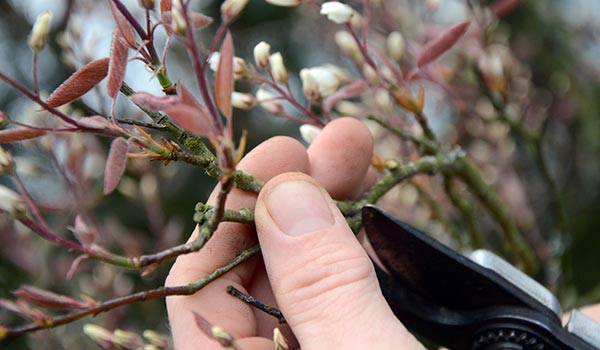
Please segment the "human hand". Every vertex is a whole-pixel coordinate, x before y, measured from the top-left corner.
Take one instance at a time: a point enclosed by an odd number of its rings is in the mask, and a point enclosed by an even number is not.
[[[234,336],[238,345],[244,349],[273,349],[272,334],[274,327],[280,327],[294,348],[300,346],[305,350],[327,348],[364,349],[369,348],[388,349],[418,349],[422,347],[394,316],[382,295],[370,260],[331,198],[342,199],[356,198],[375,181],[375,174],[370,168],[373,146],[371,135],[362,123],[346,117],[331,122],[307,150],[295,140],[284,137],[275,137],[258,146],[243,159],[238,168],[267,181],[259,196],[234,189],[228,197],[227,208],[255,208],[256,233],[252,226],[224,222],[201,251],[178,257],[165,283],[170,286],[181,285],[200,279],[231,260],[236,254],[256,243],[256,235],[261,245],[262,257],[255,257],[237,267],[192,296],[167,297],[167,305],[175,348],[179,350],[213,348],[218,344],[202,333],[195,324],[193,312],[200,314],[213,324],[223,327]],[[230,284],[269,305],[275,305],[283,311],[290,328],[280,326],[276,319],[257,310],[224,292]],[[208,202],[214,201],[219,189],[215,189]]]

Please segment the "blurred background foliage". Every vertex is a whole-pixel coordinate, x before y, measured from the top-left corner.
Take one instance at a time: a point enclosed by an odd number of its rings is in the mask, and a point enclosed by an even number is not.
[[[550,247],[555,250],[564,250],[563,279],[557,291],[565,307],[600,301],[600,234],[600,63],[600,3],[586,0],[541,2],[529,0],[501,20],[494,30],[504,34],[513,53],[528,69],[540,110],[527,112],[551,115],[544,146],[550,167],[564,196],[569,228],[568,244]],[[152,252],[184,240],[194,227],[192,220],[194,204],[205,199],[215,182],[201,171],[184,164],[171,163],[168,167],[144,161],[133,161],[116,194],[102,197],[101,179],[108,141],[86,136],[49,137],[44,143],[11,144],[8,148],[17,158],[18,170],[49,217],[53,227],[69,227],[76,213],[85,212],[107,234],[100,238],[103,245],[123,254]],[[48,92],[58,85],[74,70],[74,62],[107,56],[113,23],[105,2],[80,0],[26,1],[0,0],[0,70],[26,85],[30,84],[31,52],[27,45],[27,36],[37,14],[48,9],[53,12],[53,38],[40,57],[40,86]],[[162,285],[169,266],[162,266],[148,277],[85,260],[71,280],[64,280],[74,256],[28,232],[0,215],[0,298],[13,299],[11,292],[24,283],[71,295],[88,294],[100,300]],[[261,40],[270,42],[275,51],[281,51],[289,71],[298,72],[301,68],[326,62],[350,67],[334,45],[333,24],[315,20],[315,12],[275,7],[259,0],[251,0],[244,14],[232,27],[237,55],[250,59],[253,46]],[[83,324],[93,322],[109,329],[122,328],[139,332],[147,328],[168,334],[164,301],[151,301],[124,308],[47,332],[42,332],[2,344],[12,349],[43,348],[91,348],[91,342],[80,333]],[[543,191],[538,168],[531,166],[531,149],[517,143],[519,157],[514,159],[520,175],[529,179],[530,206],[538,218],[537,227],[543,237],[550,237],[556,220],[548,200],[536,196]],[[235,112],[236,131],[249,130],[250,147],[273,135],[299,136],[296,123],[268,115],[260,108],[246,112]],[[35,112],[38,108],[4,84],[0,84],[0,110],[17,119],[48,118]],[[396,18],[407,19],[400,27],[416,26],[428,16],[423,4],[436,2],[389,0],[395,9],[407,9]],[[135,89],[155,92],[161,91],[141,64],[131,63],[126,79]],[[171,76],[186,82],[189,68],[182,46],[173,45],[168,64]],[[434,16],[439,23],[458,22],[462,1],[440,0]],[[90,93],[83,102],[72,105],[72,113],[90,114],[90,108],[105,112],[109,105],[98,94]],[[80,31],[74,58],[59,44],[61,32],[68,28]],[[82,150],[69,158],[49,158],[39,155],[59,147]],[[220,2],[193,1],[202,13],[218,18]],[[66,164],[89,175],[90,183],[77,183],[73,174],[58,171]],[[440,128],[450,128],[461,119],[453,110],[448,117],[439,116]],[[0,324],[17,324],[23,321],[0,309]],[[122,114],[133,113],[122,99],[119,105]],[[123,1],[132,9],[137,8],[137,1]],[[297,91],[300,87],[299,79],[290,82]],[[212,27],[205,31],[205,39],[210,38]],[[351,2],[358,10],[361,4]],[[4,178],[0,183],[10,186]]]

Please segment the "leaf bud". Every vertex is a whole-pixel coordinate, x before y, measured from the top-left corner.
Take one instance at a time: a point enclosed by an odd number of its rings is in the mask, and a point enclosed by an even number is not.
[[[2,111],[0,111],[0,129],[2,129],[7,126],[10,122],[10,119],[6,113]]]
[[[114,343],[121,346],[126,349],[137,349],[143,346],[143,341],[137,334],[119,329],[116,329],[113,334],[112,338]]]
[[[183,8],[180,0],[173,0],[172,17],[172,21],[171,26],[174,31],[183,36],[187,35],[186,34],[187,24],[185,21],[183,14]]]
[[[288,350],[289,348],[289,344],[281,332],[279,328],[275,327],[273,333],[273,340],[275,344],[276,348],[276,350]]]
[[[40,51],[44,48],[47,36],[48,36],[50,28],[50,21],[53,15],[47,11],[42,13],[37,17],[32,29],[29,39],[28,43],[31,48],[36,52]]]
[[[106,329],[102,327],[98,326],[94,324],[86,324],[83,328],[83,332],[103,349],[109,349],[113,347],[112,337],[112,333]]]

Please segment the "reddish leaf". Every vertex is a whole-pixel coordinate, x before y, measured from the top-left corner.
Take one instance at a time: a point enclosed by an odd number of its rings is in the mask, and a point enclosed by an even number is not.
[[[234,83],[233,61],[234,53],[233,43],[230,32],[229,34],[228,32],[221,47],[218,67],[215,76],[214,90],[215,100],[217,105],[221,111],[227,118],[231,118],[232,114],[232,108],[231,99]]]
[[[81,243],[84,248],[88,248],[94,243],[96,234],[94,229],[87,224],[81,216],[82,215],[77,215],[75,219],[74,228],[73,226],[72,231],[76,238]]]
[[[428,42],[421,50],[417,57],[417,66],[421,67],[426,65],[436,59],[452,47],[462,36],[466,31],[470,23],[467,21],[455,25],[442,34]]]
[[[169,11],[171,11],[172,5],[172,1],[170,0],[160,0],[160,11],[161,13]]]
[[[46,102],[50,107],[57,107],[76,100],[94,87],[105,78],[108,72],[109,58],[103,58],[89,63],[74,73],[53,92],[48,98]]]
[[[131,25],[124,15],[120,12],[114,1],[110,0],[109,1],[113,17],[114,18],[119,32],[120,32],[121,36],[130,47],[134,48],[136,47],[134,34]]]
[[[115,98],[118,93],[124,78],[127,62],[128,47],[121,36],[119,31],[114,31],[111,46],[110,57],[108,69],[107,89],[110,97]]]
[[[519,6],[522,2],[522,0],[498,0],[492,4],[491,7],[492,12],[499,18],[511,12]]]
[[[97,116],[85,117],[82,118],[77,121],[77,125],[84,128],[95,129],[112,129],[116,126],[108,120],[104,116],[95,115]]]
[[[340,89],[326,98],[323,102],[323,110],[329,112],[330,112],[335,105],[341,101],[347,99],[360,95],[365,92],[368,87],[366,80],[356,80]]]
[[[126,165],[128,144],[126,140],[120,137],[113,140],[111,146],[105,167],[104,178],[104,194],[108,194],[115,190],[124,173]]]
[[[45,135],[48,131],[38,129],[26,128],[12,128],[10,129],[0,130],[0,143],[7,143],[21,141],[36,138]]]
[[[213,136],[212,123],[208,113],[180,83],[180,87],[179,91],[180,95],[176,96],[163,96],[159,97],[146,93],[137,93],[131,96],[131,100],[142,107],[155,110],[161,110],[170,116],[173,121],[192,134],[200,136]]]
[[[13,292],[13,294],[22,300],[50,309],[83,309],[88,308],[90,304],[73,298],[68,296],[58,294],[31,286],[26,285],[21,287]]]

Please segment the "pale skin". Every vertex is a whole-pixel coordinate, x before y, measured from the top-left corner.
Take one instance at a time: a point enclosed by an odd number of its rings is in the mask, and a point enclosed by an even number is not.
[[[240,252],[260,241],[263,256],[250,259],[192,296],[166,298],[174,344],[177,350],[217,349],[219,345],[200,331],[196,325],[192,311],[201,315],[213,324],[224,328],[232,334],[240,348],[247,350],[273,349],[273,329],[278,326],[290,342],[292,350],[300,347],[304,350],[329,349],[424,349],[395,317],[382,296],[371,262],[364,249],[348,227],[343,217],[331,199],[354,199],[375,182],[376,176],[370,165],[373,152],[373,140],[368,130],[360,121],[343,117],[330,123],[307,150],[298,142],[288,137],[277,137],[267,140],[249,153],[239,165],[240,169],[268,182],[258,196],[234,188],[228,198],[227,208],[255,208],[256,230],[249,225],[222,223],[202,251],[178,257],[166,281],[166,286],[181,285],[200,279],[228,262]],[[281,326],[275,318],[253,308],[224,292],[229,284],[269,305],[277,306],[284,313],[289,326]],[[600,320],[600,306],[583,310],[589,315]],[[216,188],[208,202],[214,201],[218,192]]]

